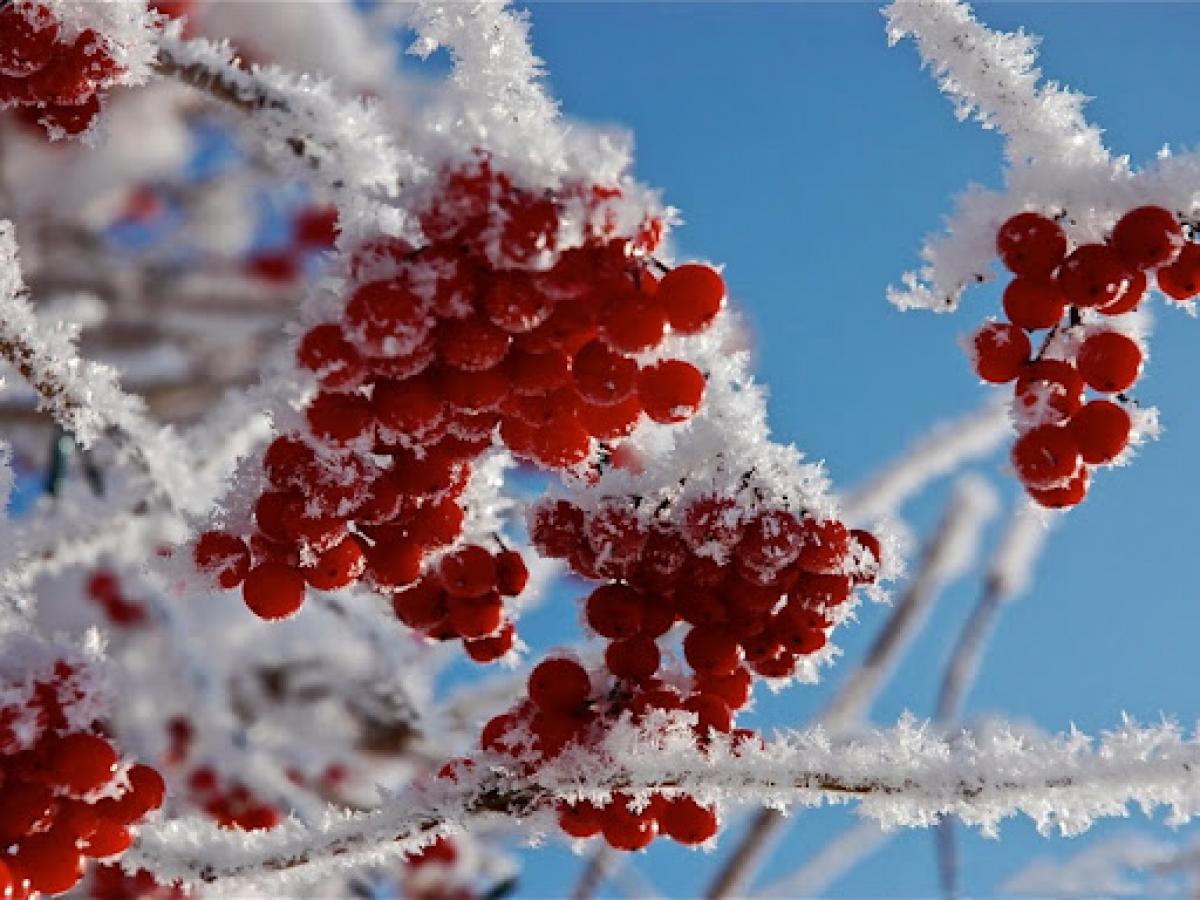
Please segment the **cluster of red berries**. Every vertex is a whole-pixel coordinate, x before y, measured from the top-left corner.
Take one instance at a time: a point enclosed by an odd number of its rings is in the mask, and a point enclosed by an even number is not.
[[[110,570],[102,569],[93,572],[86,582],[86,591],[88,598],[101,607],[110,624],[121,627],[131,627],[145,623],[146,612],[143,606],[126,598],[116,574]]]
[[[104,39],[89,28],[68,40],[52,12],[45,6],[29,0],[14,0],[0,7],[0,110],[16,108],[24,120],[41,125],[52,134],[60,132],[74,137],[88,130],[101,108],[100,93],[122,73]]]
[[[409,626],[436,640],[462,639],[467,653],[473,660],[483,663],[498,660],[512,650],[516,638],[514,625],[506,620],[503,597],[517,597],[527,585],[529,572],[519,552],[505,548],[494,554],[480,545],[469,545],[443,556],[437,564],[414,584],[393,596],[393,608],[397,618]]]
[[[290,243],[285,246],[253,253],[245,263],[245,269],[248,274],[268,282],[287,284],[296,280],[302,274],[305,259],[311,254],[332,249],[337,239],[339,218],[336,208],[331,206],[307,206],[296,213],[291,222]]]
[[[971,337],[975,372],[989,383],[1015,382],[1014,415],[1021,433],[1012,449],[1012,464],[1031,497],[1046,508],[1076,506],[1086,496],[1092,467],[1113,463],[1126,448],[1133,422],[1122,401],[1140,375],[1144,352],[1135,340],[1103,321],[1136,310],[1144,295],[1150,274],[1155,276],[1159,290],[1175,302],[1185,302],[1200,293],[1200,245],[1187,241],[1178,218],[1162,207],[1146,206],[1127,211],[1117,222],[1106,243],[1083,244],[1072,250],[1058,222],[1034,212],[1019,213],[1003,223],[996,238],[1000,258],[1015,277],[1004,289],[1003,306],[1009,322],[989,322]],[[1034,355],[1029,333],[1051,328],[1040,350]],[[1120,401],[1101,397],[1084,402],[1087,388]]]
[[[694,671],[698,690],[721,697],[732,711],[743,707],[749,699],[751,672],[766,678],[790,678],[799,659],[823,648],[832,625],[828,612],[850,598],[856,584],[874,581],[881,554],[879,542],[869,532],[849,529],[835,519],[822,520],[781,509],[754,509],[731,497],[708,493],[685,502],[672,518],[664,509],[648,524],[638,513],[636,501],[607,500],[588,513],[564,500],[543,502],[532,509],[529,525],[533,544],[546,556],[566,559],[577,575],[609,582],[595,589],[586,601],[586,620],[593,631],[611,641],[605,657],[612,675],[633,683],[645,683],[659,674],[660,654],[657,642],[679,620],[689,625],[683,644],[684,657]]]
[[[730,497],[703,495],[684,504],[673,521],[659,516],[649,526],[637,515],[636,502],[605,502],[589,514],[565,500],[543,501],[530,511],[532,543],[546,556],[567,559],[573,570],[584,577],[605,580],[586,600],[586,619],[592,630],[610,641],[605,654],[606,672],[590,673],[575,660],[557,656],[541,662],[529,676],[527,699],[485,725],[480,739],[483,749],[526,760],[554,758],[571,745],[592,746],[623,716],[639,723],[653,710],[694,714],[696,742],[703,747],[714,731],[749,740],[753,733],[733,729],[736,713],[750,702],[754,677],[790,678],[800,658],[822,649],[834,624],[829,611],[848,600],[857,584],[875,580],[881,554],[879,542],[868,531],[852,531],[836,520],[797,515],[782,509],[749,510]],[[603,808],[584,803],[561,806],[560,819],[564,831],[579,838],[601,833],[614,848],[640,850],[661,831],[684,844],[703,843],[717,832],[717,813],[689,798],[656,798],[644,809],[634,809],[629,798],[619,796]],[[664,669],[660,641],[680,620],[688,625],[682,655],[693,671],[686,689],[674,687]]]
[[[35,893],[58,894],[69,890],[81,879],[86,859],[117,857],[132,843],[131,827],[163,803],[166,785],[157,771],[146,765],[123,766],[113,745],[101,735],[71,727],[67,711],[86,696],[80,670],[60,659],[49,679],[34,681],[25,704],[0,706],[0,898],[25,898]]]
[[[260,800],[242,783],[235,781],[224,785],[215,770],[208,766],[201,766],[191,773],[187,781],[191,802],[225,829],[249,831],[266,830],[274,827],[281,821],[281,814],[276,808]]]

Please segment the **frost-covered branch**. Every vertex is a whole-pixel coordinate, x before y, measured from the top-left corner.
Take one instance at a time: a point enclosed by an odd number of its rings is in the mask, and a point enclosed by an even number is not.
[[[1051,738],[1033,738],[1002,729],[947,740],[927,725],[905,718],[894,728],[838,743],[821,727],[786,733],[760,747],[713,743],[706,754],[697,750],[686,725],[650,738],[632,730],[610,737],[602,764],[588,754],[568,755],[526,774],[498,764],[477,767],[477,774],[411,791],[369,814],[330,816],[310,827],[291,821],[268,833],[231,833],[191,819],[144,827],[133,851],[121,861],[128,870],[146,866],[161,878],[199,885],[222,880],[225,890],[245,889],[249,883],[299,884],[331,866],[359,864],[409,852],[476,819],[498,816],[531,820],[554,799],[601,798],[620,790],[644,797],[652,792],[683,793],[702,799],[803,807],[858,800],[861,813],[888,826],[928,826],[944,815],[953,815],[993,836],[1004,818],[1027,815],[1042,832],[1083,833],[1099,818],[1126,815],[1131,802],[1149,812],[1164,806],[1173,825],[1188,821],[1200,807],[1200,743],[1169,723],[1143,729],[1130,722],[1097,740],[1075,732]]]

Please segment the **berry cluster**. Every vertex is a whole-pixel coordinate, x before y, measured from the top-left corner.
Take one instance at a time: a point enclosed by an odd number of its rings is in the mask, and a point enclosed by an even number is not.
[[[442,557],[438,564],[413,585],[393,595],[393,608],[397,618],[410,627],[438,640],[462,639],[467,653],[475,661],[485,663],[500,659],[514,647],[515,627],[506,620],[502,597],[517,597],[527,585],[529,573],[521,555],[517,551],[505,549],[493,554],[480,545],[468,545]]]
[[[116,574],[110,570],[102,569],[93,572],[86,582],[86,590],[88,598],[100,607],[111,624],[121,627],[130,627],[142,624],[146,619],[146,611],[141,605],[126,598]]]
[[[593,631],[610,641],[604,657],[607,671],[591,673],[574,660],[559,656],[542,661],[529,676],[528,699],[487,723],[480,738],[483,749],[527,760],[552,759],[571,745],[592,746],[622,717],[639,724],[651,710],[692,713],[697,744],[704,746],[714,731],[749,740],[751,733],[733,729],[736,713],[750,702],[754,678],[790,678],[800,658],[822,649],[834,624],[829,612],[849,599],[856,584],[875,580],[881,553],[878,541],[869,532],[849,530],[838,521],[772,509],[750,511],[733,499],[708,493],[683,504],[673,520],[659,514],[649,526],[638,517],[635,502],[603,502],[589,514],[565,500],[543,501],[530,514],[530,536],[542,555],[566,559],[577,574],[606,581],[586,599],[586,620]],[[561,827],[576,838],[602,833],[614,848],[634,851],[647,845],[660,831],[685,844],[703,843],[717,832],[717,813],[689,798],[657,799],[640,811],[619,795],[603,808],[583,803],[560,808]],[[693,672],[679,688],[665,668],[660,643],[677,622],[687,623],[682,655]]]
[[[1127,212],[1116,223],[1106,243],[1083,244],[1072,249],[1058,222],[1033,212],[1018,213],[1003,224],[996,237],[1000,259],[1015,276],[1004,289],[1003,306],[1009,322],[988,322],[969,341],[976,373],[985,381],[997,384],[1015,382],[1014,417],[1021,432],[1012,449],[1012,464],[1031,497],[1046,508],[1076,506],[1086,496],[1092,467],[1114,463],[1128,444],[1133,427],[1126,394],[1142,372],[1143,352],[1137,341],[1119,329],[1111,318],[1136,311],[1154,274],[1159,290],[1172,301],[1185,302],[1200,293],[1200,245],[1187,241],[1177,218],[1164,208],[1146,205]],[[1051,329],[1035,355],[1029,334],[1042,329]],[[1084,401],[1086,388],[1104,396]]]
[[[16,108],[23,119],[42,126],[52,135],[77,136],[87,131],[101,109],[101,94],[122,72],[103,37],[88,28],[69,39],[48,7],[29,0],[14,0],[0,7],[0,110]]]
[[[275,827],[281,819],[281,814],[276,808],[256,798],[249,788],[239,782],[223,784],[215,770],[206,765],[193,770],[187,781],[191,802],[213,819],[224,829],[249,831],[266,830]]]
[[[682,422],[701,404],[706,379],[690,363],[672,359],[641,365],[633,355],[656,349],[670,331],[689,334],[704,330],[721,309],[725,292],[720,275],[706,266],[682,266],[659,281],[649,272],[644,254],[660,240],[661,224],[651,219],[632,239],[615,237],[602,210],[616,192],[572,189],[550,196],[520,190],[481,157],[474,165],[446,173],[420,220],[428,242],[421,250],[391,238],[363,245],[348,261],[349,292],[340,319],[313,326],[298,343],[298,362],[314,374],[322,389],[305,408],[305,429],[276,439],[262,460],[269,487],[253,510],[258,530],[249,544],[237,535],[209,531],[196,544],[194,560],[224,588],[242,585],[246,604],[262,618],[284,618],[301,607],[306,584],[332,590],[363,578],[384,594],[412,588],[396,600],[397,616],[436,637],[463,636],[478,659],[502,656],[515,640],[494,595],[505,593],[499,568],[519,563],[508,551],[495,558],[477,546],[447,560],[474,559],[492,585],[477,595],[458,594],[441,571],[418,583],[426,557],[453,544],[460,536],[464,514],[459,502],[475,461],[499,437],[513,452],[553,469],[571,469],[598,455],[599,445],[628,435],[643,416],[664,423]],[[573,206],[589,223],[583,245],[559,251],[560,211]]]
[[[60,659],[49,678],[34,681],[28,692],[20,685],[3,685],[0,694],[28,694],[25,703],[0,705],[0,897],[23,898],[35,893],[58,894],[71,889],[82,877],[85,859],[115,857],[132,844],[131,826],[163,804],[166,784],[156,770],[144,765],[123,766],[113,745],[101,735],[72,726],[74,710],[87,694],[81,671]]]

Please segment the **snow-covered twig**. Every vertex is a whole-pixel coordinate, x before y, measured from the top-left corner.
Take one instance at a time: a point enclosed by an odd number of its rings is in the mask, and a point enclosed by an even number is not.
[[[359,864],[405,854],[478,818],[531,819],[555,799],[602,798],[618,790],[645,797],[654,792],[685,793],[707,801],[734,800],[771,805],[807,807],[858,800],[860,812],[886,826],[929,826],[945,815],[955,815],[993,836],[1004,818],[1026,815],[1044,832],[1082,833],[1099,818],[1126,815],[1131,802],[1148,812],[1166,806],[1171,824],[1186,822],[1200,809],[1200,739],[1186,737],[1170,722],[1144,729],[1129,721],[1097,740],[1074,731],[1051,738],[1030,738],[1002,728],[949,740],[927,724],[904,718],[892,729],[834,742],[823,727],[785,733],[761,747],[714,741],[705,753],[696,749],[689,725],[681,721],[652,736],[631,729],[616,732],[606,741],[602,760],[588,753],[570,754],[535,770],[511,769],[495,759],[454,783],[446,781],[408,791],[372,813],[330,816],[310,826],[291,821],[268,833],[226,833],[206,821],[182,820],[144,827],[133,850],[121,862],[126,869],[148,868],[160,878],[197,886],[221,880],[225,890],[245,889],[249,883],[299,884],[331,866]]]

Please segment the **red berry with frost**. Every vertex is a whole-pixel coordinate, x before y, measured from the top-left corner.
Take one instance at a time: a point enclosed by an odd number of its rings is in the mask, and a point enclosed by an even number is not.
[[[696,693],[683,702],[683,709],[696,715],[699,719],[693,731],[703,739],[713,730],[726,734],[731,730],[733,719],[731,711],[723,699],[712,693]]]
[[[358,287],[345,307],[345,319],[350,336],[370,355],[401,356],[415,350],[429,334],[431,322],[426,303],[400,278],[368,282]]]
[[[222,588],[229,589],[241,584],[250,569],[250,550],[243,539],[235,535],[218,531],[209,531],[202,534],[197,541],[193,555],[197,567],[206,573]]]
[[[431,627],[444,619],[448,612],[448,605],[446,592],[432,580],[426,579],[394,594],[392,602],[393,610],[397,618],[412,628],[423,629]]]
[[[443,319],[437,327],[437,344],[442,361],[449,366],[469,371],[479,371],[493,368],[503,360],[511,342],[510,334],[481,318],[472,317],[463,319]]]
[[[423,553],[421,547],[414,541],[392,540],[379,542],[366,551],[367,560],[366,571],[371,580],[377,587],[386,591],[406,586],[416,581],[420,574]]]
[[[592,341],[580,349],[573,357],[572,368],[576,389],[585,400],[600,405],[612,405],[632,396],[638,384],[638,364],[632,358],[612,351],[600,341]]]
[[[611,639],[623,639],[631,637],[640,631],[647,606],[646,598],[634,588],[623,584],[613,583],[603,585],[595,589],[588,598],[586,605],[586,616],[589,626],[598,634]]]
[[[1112,316],[1122,315],[1130,312],[1137,308],[1145,293],[1148,283],[1145,271],[1139,269],[1133,271],[1124,291],[1119,298],[1108,304],[1098,307],[1098,311],[1105,315]]]
[[[718,626],[698,626],[692,628],[684,640],[684,654],[690,666],[698,673],[704,675],[728,675],[736,669],[742,660],[742,652],[737,640],[730,634],[728,630]]]
[[[320,590],[332,591],[345,587],[357,581],[366,569],[366,558],[359,541],[352,536],[346,536],[340,542],[321,553],[318,557],[315,565],[302,570],[309,585]]]
[[[309,427],[313,435],[335,445],[343,445],[371,438],[376,425],[371,403],[359,394],[323,392],[315,397],[306,412]]]
[[[118,760],[116,752],[109,742],[95,734],[73,733],[63,737],[55,743],[47,765],[47,773],[53,784],[75,796],[81,796],[101,788],[112,780]]]
[[[58,26],[52,13],[45,7],[22,0],[0,9],[0,74],[15,78],[24,78],[47,66],[54,56],[58,34]]]
[[[518,596],[525,588],[529,579],[529,571],[521,554],[513,550],[504,550],[495,556],[497,590],[503,595],[513,597]]]
[[[511,651],[515,643],[516,635],[514,626],[510,623],[505,623],[495,635],[472,640],[465,641],[464,648],[472,660],[481,663],[487,663],[499,660]]]
[[[991,322],[981,327],[970,339],[974,368],[981,379],[990,383],[1005,383],[1015,379],[1028,360],[1032,349],[1028,335],[1021,328],[1007,323]]]
[[[451,596],[464,597],[479,597],[495,589],[497,582],[497,572],[495,562],[491,554],[483,547],[476,545],[470,545],[443,557],[439,564],[438,574],[444,588]]]
[[[700,805],[690,797],[680,797],[667,800],[658,819],[663,833],[680,843],[687,845],[696,845],[704,843],[716,835],[718,828],[718,818],[714,809]]]
[[[1107,400],[1093,400],[1079,409],[1071,419],[1068,426],[1079,447],[1084,462],[1093,465],[1105,464],[1115,459],[1124,449],[1128,442],[1132,424],[1129,414],[1121,407]]]
[[[1067,253],[1067,239],[1060,226],[1054,221],[1042,215],[1031,212],[1024,212],[1011,217],[1002,225],[997,234],[997,250],[1004,265],[1016,275],[1030,277],[1047,277],[1060,265]]]
[[[707,380],[701,371],[687,361],[671,359],[659,362],[640,371],[637,386],[639,399],[647,416],[660,424],[675,424],[686,420],[697,412],[703,400]]]
[[[1054,425],[1041,425],[1031,429],[1017,439],[1011,451],[1011,459],[1019,477],[1026,484],[1036,488],[1047,488],[1054,487],[1074,475],[1080,466],[1081,456],[1077,442],[1068,429]]]
[[[53,894],[63,893],[75,886],[83,876],[83,858],[71,836],[56,829],[52,830],[29,835],[18,842],[12,858],[13,867],[28,880],[32,891]]]
[[[573,838],[586,839],[600,833],[602,829],[604,820],[604,810],[587,800],[581,800],[573,803],[564,801],[559,803],[557,808],[559,825],[564,832]]]
[[[1096,391],[1107,393],[1124,391],[1134,384],[1138,377],[1142,362],[1142,352],[1135,341],[1119,332],[1102,331],[1092,335],[1085,340],[1079,351],[1077,361],[1079,372],[1084,381]]]
[[[1184,242],[1183,232],[1179,222],[1171,212],[1159,206],[1142,206],[1129,211],[1118,220],[1111,235],[1111,244],[1126,262],[1140,269],[1146,269],[1170,263],[1176,258]]]
[[[489,322],[507,332],[515,334],[529,331],[541,324],[550,316],[554,308],[553,300],[541,291],[534,280],[522,272],[498,272],[491,277],[482,298],[482,308]]]
[[[1061,321],[1066,305],[1065,297],[1056,282],[1048,278],[1024,278],[1018,277],[1009,283],[1003,294],[1003,306],[1006,314],[1012,323],[1026,330],[1036,330],[1050,327]]]
[[[580,708],[587,702],[591,691],[590,679],[585,669],[573,660],[559,657],[542,661],[532,671],[529,677],[528,690],[530,699],[542,709],[552,711],[568,711]]]
[[[646,297],[630,285],[609,299],[601,316],[601,333],[606,343],[616,351],[631,354],[650,350],[662,342],[666,327],[666,316],[657,298]]]
[[[288,566],[274,562],[263,562],[249,572],[242,586],[245,603],[254,614],[266,620],[275,620],[287,618],[297,612],[303,603],[305,594],[305,581],[298,571]]]
[[[479,639],[498,632],[504,621],[504,607],[498,592],[492,591],[481,596],[449,596],[447,605],[450,624],[459,635],[468,639]]]
[[[655,639],[643,634],[633,636],[626,639],[613,641],[606,650],[605,659],[607,667],[616,677],[637,683],[644,683],[649,681],[657,671],[661,660],[661,654]]]
[[[1031,498],[1044,507],[1054,509],[1070,508],[1077,505],[1085,499],[1090,481],[1090,473],[1086,466],[1062,485],[1049,488],[1038,488],[1027,484],[1026,488]]]
[[[1183,246],[1176,261],[1157,270],[1156,276],[1158,288],[1170,299],[1179,302],[1185,302],[1200,294],[1200,244],[1188,243]]]
[[[681,527],[682,536],[692,550],[712,555],[713,550],[719,551],[732,549],[741,539],[743,513],[735,501],[729,498],[710,495],[698,498],[690,503],[683,511]]]
[[[1098,307],[1103,308],[1119,301],[1128,288],[1134,272],[1111,247],[1098,244],[1087,244],[1079,247],[1067,258],[1057,273],[1057,283],[1068,303],[1083,308]]]
[[[796,565],[806,572],[834,574],[842,570],[847,556],[850,550],[850,533],[842,523],[834,519],[819,520],[806,516],[802,521],[803,534],[801,549],[796,559]]]
[[[345,336],[340,326],[334,323],[326,323],[310,329],[298,344],[297,359],[300,365],[313,372],[323,386],[333,388],[346,388],[355,386],[361,382],[366,370],[365,364],[357,349]]]
[[[658,834],[658,823],[648,808],[636,813],[630,809],[631,799],[622,794],[614,794],[612,801],[605,809],[603,815],[602,830],[606,842],[615,849],[631,852],[642,849],[650,844]]]
[[[695,334],[707,327],[720,311],[726,295],[726,287],[722,276],[710,266],[699,264],[686,264],[675,268],[664,276],[657,286],[655,297],[665,312],[672,329],[684,334]]]
[[[1061,360],[1038,360],[1027,365],[1018,378],[1015,388],[1015,404],[1014,411],[1020,421],[1030,424],[1051,424],[1067,420],[1082,404],[1084,389],[1084,381],[1077,369],[1068,362]]]

